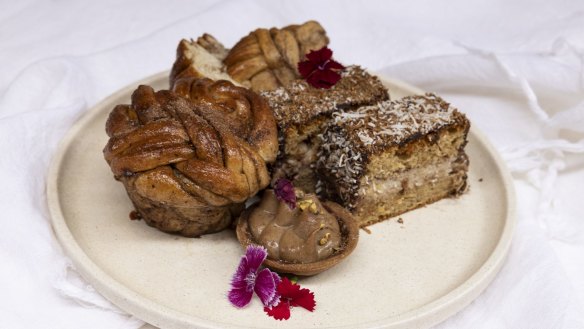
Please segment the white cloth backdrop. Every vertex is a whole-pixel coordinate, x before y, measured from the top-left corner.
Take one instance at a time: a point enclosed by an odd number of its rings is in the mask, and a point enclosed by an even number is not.
[[[71,125],[90,107],[119,88],[170,67],[178,40],[209,32],[230,46],[245,33],[257,27],[281,26],[316,18],[327,29],[336,58],[346,63],[358,63],[370,69],[439,93],[469,115],[474,125],[480,128],[500,151],[514,177],[518,204],[518,226],[507,262],[493,284],[467,308],[437,327],[445,328],[584,328],[584,206],[582,188],[584,184],[584,1],[519,0],[439,1],[414,0],[378,2],[340,1],[167,1],[142,0],[122,1],[25,0],[21,1],[0,0],[0,278],[0,328],[139,328],[143,323],[112,306],[77,275],[52,234],[45,199],[45,181],[49,163],[59,142]]]

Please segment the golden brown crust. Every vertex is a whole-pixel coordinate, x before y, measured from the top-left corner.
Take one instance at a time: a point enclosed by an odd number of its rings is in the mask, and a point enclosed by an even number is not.
[[[177,93],[165,90],[156,92],[149,86],[140,86],[132,96],[132,105],[118,105],[111,113],[106,124],[106,130],[110,138],[104,150],[104,156],[116,178],[123,182],[138,211],[147,222],[163,230],[193,236],[219,230],[229,224],[231,204],[243,202],[270,183],[266,163],[275,160],[277,148],[276,123],[268,106],[257,94],[224,81],[214,82],[208,79],[184,78],[176,85]],[[204,221],[207,217],[212,223]]]
[[[323,27],[316,21],[309,21],[305,23],[300,25],[291,25],[284,28],[284,30],[288,30],[292,32],[299,45],[300,54],[307,54],[311,50],[317,50],[327,45],[329,40]]]
[[[215,82],[209,79],[182,78],[176,81],[173,91],[177,94],[196,102],[206,104],[202,109],[205,116],[214,120],[218,124],[227,126],[232,131],[234,136],[244,136],[248,143],[255,148],[263,160],[269,163],[275,161],[278,147],[276,122],[272,111],[266,101],[256,93],[245,88],[235,86],[230,82],[222,80]]]

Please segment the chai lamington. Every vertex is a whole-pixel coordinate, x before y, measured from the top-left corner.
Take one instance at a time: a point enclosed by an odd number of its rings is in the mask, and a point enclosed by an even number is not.
[[[466,116],[434,93],[406,97],[398,100],[382,102],[376,105],[333,114],[333,122],[323,134],[316,167],[322,179],[317,184],[317,192],[337,198],[358,217],[361,226],[366,226],[439,200],[446,197],[459,195],[465,191],[469,160],[464,150],[470,125]]]
[[[366,105],[371,105],[389,99],[388,91],[377,77],[368,73],[362,68],[358,66],[349,66],[341,73],[342,77],[339,82],[329,89],[320,89],[312,87],[305,80],[297,80],[288,86],[279,88],[275,90],[261,93],[266,99],[274,112],[279,129],[280,149],[278,159],[273,169],[273,181],[284,176],[294,180],[296,185],[310,192],[315,192],[316,177],[314,171],[320,140],[316,135],[321,134],[332,118],[333,113],[344,110],[348,111]]]

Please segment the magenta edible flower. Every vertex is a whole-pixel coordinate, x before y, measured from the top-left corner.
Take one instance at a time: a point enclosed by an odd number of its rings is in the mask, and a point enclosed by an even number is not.
[[[266,268],[259,270],[267,255],[267,251],[264,247],[255,245],[249,245],[246,250],[246,254],[241,259],[238,267],[232,278],[231,285],[231,289],[228,294],[229,301],[235,306],[239,308],[246,306],[250,302],[254,292],[257,294],[265,307],[273,307],[279,302],[280,296],[277,292],[276,288],[282,279],[275,273]]]

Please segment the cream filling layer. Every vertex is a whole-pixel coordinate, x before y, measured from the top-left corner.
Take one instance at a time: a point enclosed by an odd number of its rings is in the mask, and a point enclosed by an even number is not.
[[[452,157],[434,164],[436,165],[415,168],[397,173],[385,178],[377,178],[372,175],[366,175],[360,179],[362,188],[359,190],[360,197],[369,197],[388,196],[397,194],[409,189],[422,187],[427,184],[435,184],[440,179],[448,176],[453,169],[453,162],[457,157]]]

